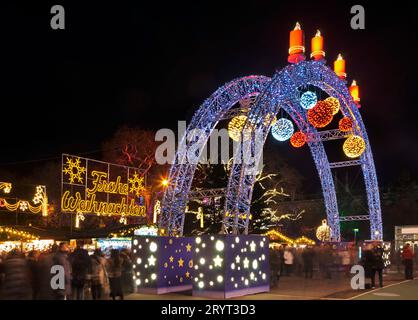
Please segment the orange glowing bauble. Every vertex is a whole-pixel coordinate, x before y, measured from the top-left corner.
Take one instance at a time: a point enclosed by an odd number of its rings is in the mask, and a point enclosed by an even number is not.
[[[318,101],[314,108],[308,110],[308,120],[313,126],[318,128],[322,128],[328,125],[332,121],[333,117],[333,110],[331,107],[327,102],[323,101]]]
[[[297,132],[296,132],[291,136],[290,141],[291,145],[296,148],[299,148],[305,145],[306,141],[306,136],[303,132],[299,131]]]
[[[351,131],[353,127],[353,123],[351,119],[348,117],[343,117],[339,122],[339,130],[343,132],[347,132]]]
[[[325,53],[323,50],[323,38],[319,30],[318,29],[316,35],[312,38],[311,43],[311,58],[313,58],[316,60],[320,60],[324,58],[325,57]]]
[[[339,77],[342,79],[345,79],[347,75],[346,72],[346,64],[341,54],[339,54],[337,60],[334,61],[334,71],[337,75]]]
[[[324,100],[329,106],[330,106],[332,110],[332,114],[334,115],[338,113],[340,109],[340,103],[338,99],[333,97],[329,97]]]

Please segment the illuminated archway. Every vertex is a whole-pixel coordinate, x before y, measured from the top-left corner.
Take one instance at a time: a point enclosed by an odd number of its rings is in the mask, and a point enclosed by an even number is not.
[[[187,163],[187,147],[192,143],[186,140],[187,133],[195,129],[200,129],[206,132],[205,139],[198,142],[199,146],[193,141],[195,150],[201,154],[208,137],[217,124],[236,102],[253,95],[258,95],[257,100],[249,112],[247,120],[252,122],[253,132],[251,143],[242,145],[241,154],[253,154],[254,161],[253,166],[258,168],[262,148],[255,148],[254,132],[262,132],[263,145],[271,127],[271,122],[264,119],[273,119],[281,107],[289,114],[301,131],[307,134],[308,142],[321,182],[328,221],[332,231],[331,239],[336,241],[340,241],[340,219],[330,165],[322,143],[324,133],[319,132],[307,121],[306,112],[299,104],[299,88],[312,85],[324,91],[330,96],[337,98],[340,102],[343,115],[353,120],[353,133],[362,137],[366,144],[366,149],[359,159],[347,164],[361,164],[366,187],[369,211],[371,239],[382,239],[382,225],[379,194],[373,159],[368,138],[360,113],[347,88],[346,83],[321,61],[303,61],[296,64],[289,65],[276,73],[272,79],[260,76],[245,77],[232,81],[219,89],[205,101],[195,114],[181,143],[186,148],[180,148],[176,155],[175,162],[171,168],[169,178],[170,183],[164,195],[161,215],[159,226],[170,235],[183,235],[185,210],[196,165]],[[247,174],[247,167],[237,162],[240,156],[236,156],[230,173],[226,198],[223,229],[226,233],[247,233],[248,229],[252,194],[255,178],[255,174]],[[335,166],[344,164],[332,164]]]

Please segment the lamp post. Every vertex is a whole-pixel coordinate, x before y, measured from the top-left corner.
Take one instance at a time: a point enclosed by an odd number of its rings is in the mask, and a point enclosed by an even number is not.
[[[356,245],[357,241],[357,232],[360,230],[357,228],[355,228],[353,229],[354,233],[354,242]]]

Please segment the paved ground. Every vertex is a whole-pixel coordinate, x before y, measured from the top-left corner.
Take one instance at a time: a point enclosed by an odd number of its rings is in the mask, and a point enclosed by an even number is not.
[[[251,300],[332,300],[358,299],[361,300],[368,299],[379,300],[386,299],[414,299],[418,300],[418,279],[413,281],[404,281],[403,274],[394,271],[384,274],[384,288],[372,290],[353,290],[350,286],[350,279],[342,274],[334,274],[332,279],[322,279],[318,278],[310,279],[306,279],[297,276],[287,277],[281,277],[278,288],[273,288],[269,293],[259,294],[236,298],[230,300],[238,300],[242,299]],[[204,298],[193,297],[190,291],[189,292],[177,293],[160,295],[144,294],[131,294],[125,298],[131,300],[175,300],[194,299],[199,300]]]
[[[403,281],[398,283],[374,290],[361,294],[352,298],[352,300],[418,300],[418,277],[413,280]]]

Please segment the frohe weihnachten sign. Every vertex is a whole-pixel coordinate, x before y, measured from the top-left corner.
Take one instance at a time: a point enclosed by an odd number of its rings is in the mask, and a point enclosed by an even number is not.
[[[93,214],[104,216],[146,216],[146,209],[142,195],[145,189],[145,180],[139,169],[99,161],[72,155],[62,154],[62,174],[61,210],[66,213]]]

